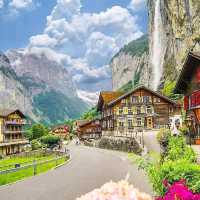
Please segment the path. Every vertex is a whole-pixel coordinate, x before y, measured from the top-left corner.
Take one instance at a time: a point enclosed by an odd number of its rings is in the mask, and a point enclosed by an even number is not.
[[[144,133],[144,142],[145,146],[149,152],[153,152],[160,153],[160,146],[157,140],[156,136],[158,131],[147,131],[145,132]]]
[[[0,187],[0,199],[3,200],[74,200],[78,197],[94,189],[99,187],[110,180],[117,181],[125,178],[128,172],[130,175],[130,182],[143,191],[151,194],[151,188],[148,182],[146,177],[142,171],[138,171],[136,166],[131,165],[127,158],[127,154],[119,152],[110,151],[87,147],[70,145],[70,150],[72,154],[72,159],[70,163],[59,168],[37,176],[28,179],[9,186],[4,186]]]

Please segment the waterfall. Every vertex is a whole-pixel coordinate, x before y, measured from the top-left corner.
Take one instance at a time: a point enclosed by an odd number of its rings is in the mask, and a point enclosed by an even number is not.
[[[162,76],[163,70],[164,52],[162,36],[163,38],[163,26],[162,22],[161,13],[160,0],[156,0],[155,5],[155,10],[153,23],[153,27],[152,46],[152,50],[151,61],[153,69],[153,82],[152,86],[154,90],[157,90]]]

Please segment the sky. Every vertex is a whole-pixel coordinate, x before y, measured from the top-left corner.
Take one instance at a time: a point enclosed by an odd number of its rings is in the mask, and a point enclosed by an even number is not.
[[[101,90],[107,90],[111,89],[111,71],[109,65],[111,58],[126,44],[131,41],[140,37],[147,32],[147,12],[145,0],[0,0],[0,50],[4,51],[15,48],[24,48],[30,52],[39,54],[43,53],[47,56],[53,58],[58,62],[65,66],[71,74],[80,95],[90,99],[94,93],[95,94]]]

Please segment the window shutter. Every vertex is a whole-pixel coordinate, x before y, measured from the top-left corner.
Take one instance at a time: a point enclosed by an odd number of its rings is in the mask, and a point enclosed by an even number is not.
[[[145,106],[141,106],[141,113],[146,113],[146,107]]]
[[[119,107],[116,107],[115,112],[116,110],[116,115],[119,115]]]
[[[132,110],[133,114],[136,114],[137,110],[136,112],[136,107],[134,106],[133,105]]]
[[[124,107],[123,110],[124,114],[128,114],[128,107]]]
[[[145,119],[143,118],[141,119],[142,125],[143,127],[144,125]]]
[[[133,126],[136,127],[137,126],[137,122],[136,118],[133,118]]]

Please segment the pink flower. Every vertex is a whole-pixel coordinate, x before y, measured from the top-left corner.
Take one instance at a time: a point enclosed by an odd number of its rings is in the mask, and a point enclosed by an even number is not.
[[[164,197],[160,197],[155,200],[200,200],[200,194],[193,194],[191,190],[187,187],[186,182],[184,179],[182,179],[179,181],[174,183],[170,186],[167,180],[164,180],[163,183],[168,190]]]

